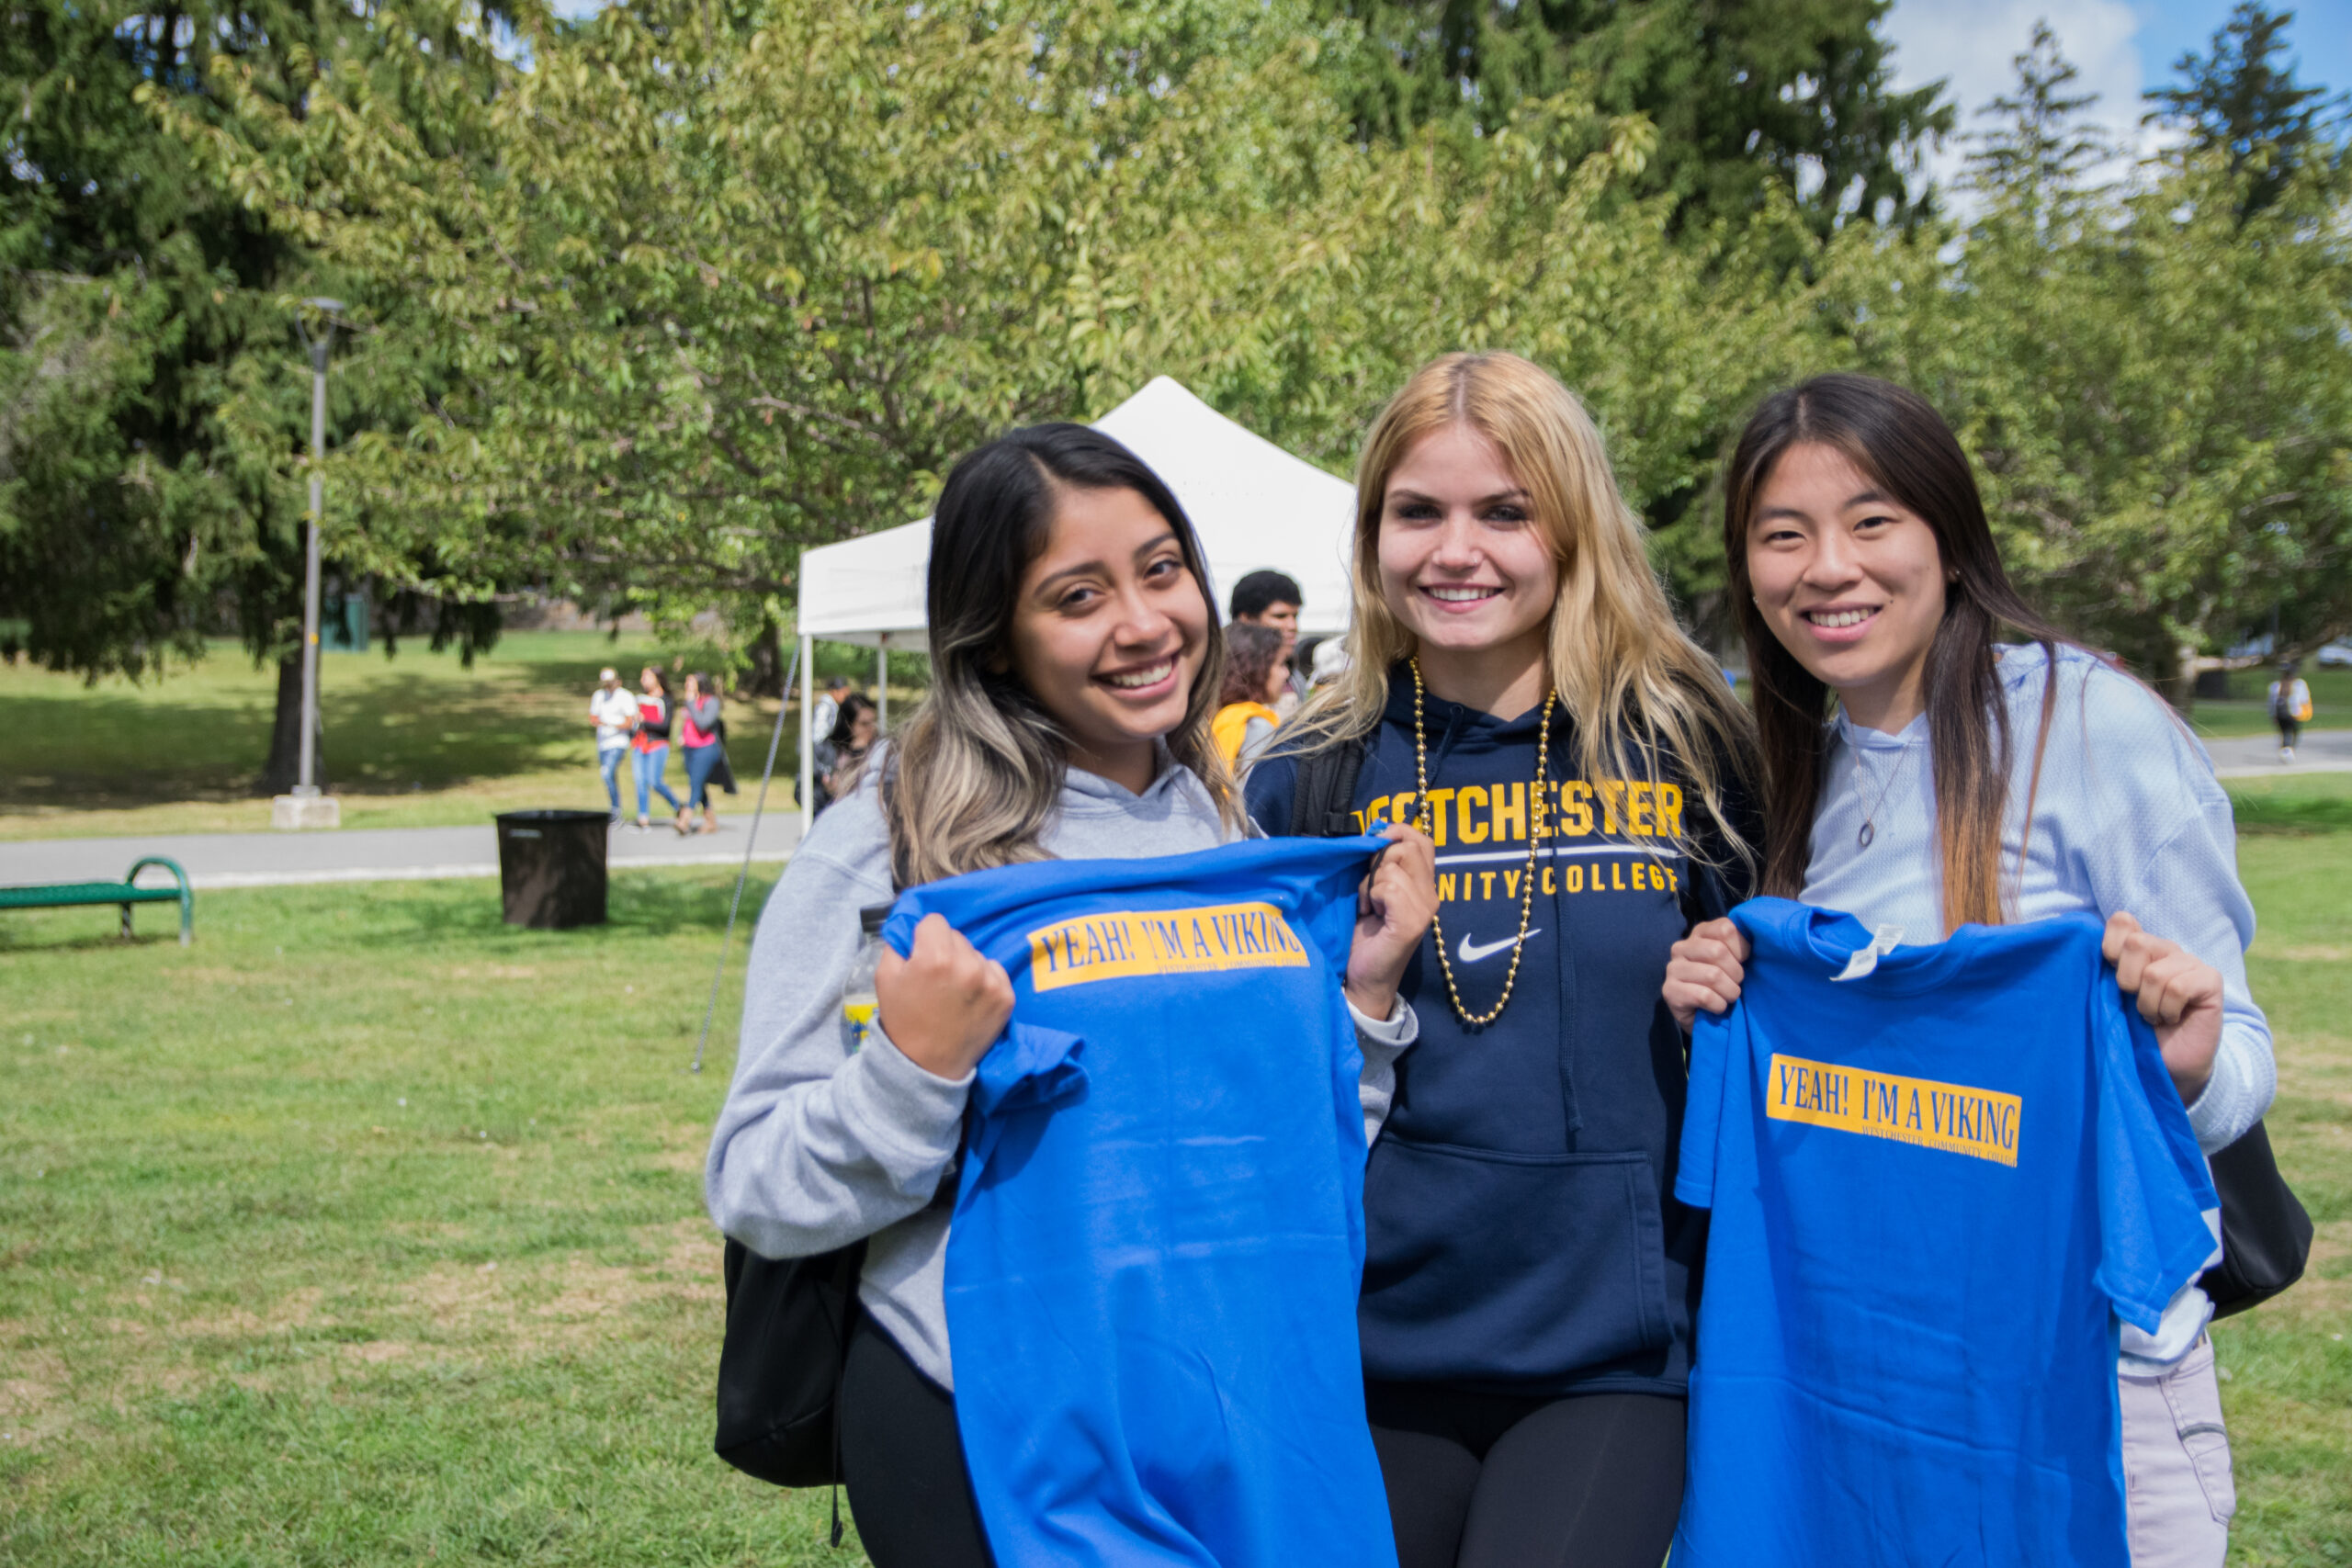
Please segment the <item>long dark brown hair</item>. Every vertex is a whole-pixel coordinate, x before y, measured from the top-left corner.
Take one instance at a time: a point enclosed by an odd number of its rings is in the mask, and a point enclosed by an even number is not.
[[[1058,495],[1065,490],[1129,490],[1138,494],[1166,520],[1205,603],[1211,599],[1206,563],[1194,531],[1173,493],[1148,466],[1117,441],[1084,425],[1051,423],[1013,430],[963,457],[949,474],[936,508],[927,580],[927,615],[933,681],[921,706],[896,743],[895,774],[883,792],[897,883],[908,886],[978,869],[1046,858],[1038,840],[1057,802],[1067,772],[1067,741],[1061,727],[1012,670],[1011,639],[1023,576],[1049,541]],[[1184,720],[1165,740],[1175,760],[1199,775],[1233,834],[1245,830],[1244,808],[1209,732],[1224,672],[1224,641],[1211,605],[1200,666],[1190,687]]]
[[[1729,589],[1749,659],[1766,784],[1765,893],[1794,898],[1804,888],[1828,734],[1832,694],[1774,637],[1756,602],[1747,560],[1748,536],[1762,490],[1778,460],[1793,446],[1813,442],[1838,450],[1883,491],[1928,524],[1947,578],[1945,613],[1928,650],[1923,675],[1938,819],[1942,916],[1947,934],[1962,923],[2001,924],[2007,908],[2001,884],[2001,848],[2013,739],[1996,671],[1996,630],[2007,625],[2043,649],[2048,665],[2027,812],[2028,829],[2056,695],[2058,645],[2076,645],[2027,605],[2005,573],[1965,451],[1941,415],[1917,393],[1883,379],[1832,372],[1771,395],[1752,414],[1733,453],[1726,479],[1724,532]]]

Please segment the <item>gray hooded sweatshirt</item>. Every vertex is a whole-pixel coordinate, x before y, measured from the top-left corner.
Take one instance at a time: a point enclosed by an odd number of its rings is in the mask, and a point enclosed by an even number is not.
[[[843,984],[860,942],[858,909],[893,899],[887,831],[871,768],[857,789],[819,818],[768,899],[752,942],[736,1073],[715,1131],[707,1166],[707,1205],[720,1232],[769,1258],[813,1255],[868,1238],[859,1298],[865,1311],[929,1379],[952,1391],[953,1380],[943,1299],[944,1258],[956,1187],[944,1178],[957,1156],[971,1076],[945,1080],[913,1064],[876,1027],[855,1055],[847,1055],[839,1017]],[[1143,794],[1071,768],[1041,845],[1056,858],[1143,858],[1214,848],[1229,836],[1204,785],[1162,751],[1160,772]],[[1418,1035],[1417,1019],[1401,998],[1388,1021],[1372,1021],[1351,1009],[1364,1061],[1360,1091],[1370,1141],[1393,1098],[1396,1057]]]

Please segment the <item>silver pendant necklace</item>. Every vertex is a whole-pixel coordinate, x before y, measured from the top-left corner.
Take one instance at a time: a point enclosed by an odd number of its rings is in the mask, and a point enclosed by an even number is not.
[[[1858,848],[1868,849],[1875,840],[1875,816],[1883,807],[1913,749],[1912,744],[1905,741],[1880,789],[1875,802],[1865,809],[1862,823],[1857,833]],[[1853,780],[1854,795],[1858,806],[1862,804],[1861,781],[1861,750],[1856,747]]]

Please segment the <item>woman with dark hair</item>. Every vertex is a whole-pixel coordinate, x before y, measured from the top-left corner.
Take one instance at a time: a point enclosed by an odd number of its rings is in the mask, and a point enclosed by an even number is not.
[[[639,722],[633,735],[633,772],[638,808],[636,826],[640,831],[650,828],[650,795],[657,793],[681,817],[684,809],[667,784],[664,776],[671,743],[673,717],[667,675],[657,667],[650,664],[640,670]]]
[[[1876,931],[1897,926],[1915,942],[1938,942],[1966,922],[1992,925],[2086,911],[2106,920],[2106,957],[2154,1031],[2200,1147],[2210,1154],[2233,1142],[2263,1115],[2276,1087],[2268,1025],[2247,990],[2244,956],[2255,917],[2235,874],[2233,812],[2202,750],[2156,696],[2043,621],[2007,580],[1966,455],[1944,420],[1917,394],[1870,377],[1826,374],[1768,399],[1750,420],[1729,462],[1724,529],[1730,587],[1750,660],[1768,789],[1764,893],[1850,913]],[[2154,1334],[2121,1327],[2120,1397],[2132,1561],[2135,1568],[2220,1564],[2234,1501],[2203,1296],[2192,1283],[2176,1296]],[[1676,946],[1662,994],[1686,1030],[1700,1010],[1721,1014],[1739,997],[1749,943],[1731,921],[1714,919]]]
[[[697,671],[687,674],[684,695],[678,711],[679,739],[690,788],[685,806],[678,811],[673,827],[682,836],[691,832],[714,833],[718,830],[715,811],[708,798],[708,785],[724,760],[721,740],[721,699],[708,673]],[[703,825],[697,830],[691,826],[692,814],[698,807],[703,813]]]
[[[963,1460],[943,1285],[957,1153],[975,1069],[1009,1018],[1013,994],[1009,976],[934,913],[918,926],[910,956],[883,955],[873,985],[878,1010],[854,1048],[841,1029],[844,984],[860,941],[858,910],[889,903],[898,890],[984,868],[1059,857],[1136,859],[1207,849],[1247,836],[1240,798],[1208,735],[1224,659],[1200,546],[1174,496],[1148,467],[1107,435],[1059,423],[1016,431],[966,457],[950,474],[936,508],[926,596],[933,682],[915,716],[815,826],[778,881],[753,942],[737,1072],[710,1146],[706,1198],[720,1230],[770,1258],[821,1254],[864,1239],[865,1255],[838,1411],[842,1472],[865,1547],[879,1568],[955,1568],[990,1561]],[[1344,983],[1364,1055],[1366,1116],[1384,1111],[1385,1074],[1415,1027],[1396,989],[1435,896],[1427,840],[1401,829],[1370,881]]]
[[[1255,757],[1272,736],[1280,721],[1274,703],[1288,687],[1288,670],[1281,659],[1283,637],[1274,628],[1251,623],[1236,623],[1227,628],[1228,660],[1218,708],[1211,727],[1218,752],[1230,768]]]
[[[851,692],[840,698],[832,728],[826,737],[832,760],[821,782],[824,795],[820,810],[854,792],[878,736],[878,708],[875,702],[862,694]]]

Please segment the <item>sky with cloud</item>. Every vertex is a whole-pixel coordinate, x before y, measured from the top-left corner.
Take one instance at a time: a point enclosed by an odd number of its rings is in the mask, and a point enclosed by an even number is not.
[[[1896,47],[1896,82],[1909,87],[1941,78],[1962,112],[1962,130],[1973,129],[1976,109],[2014,85],[2014,57],[2028,47],[2036,19],[2048,19],[2065,55],[2080,71],[2078,88],[2101,96],[2092,111],[2121,141],[2139,144],[2143,91],[2173,79],[2172,64],[2186,51],[2209,52],[2211,35],[2226,22],[2234,0],[1897,0],[1884,27]],[[2352,87],[2352,0],[2312,0],[2289,6],[2294,16],[2284,34],[2301,82],[2340,92]],[[1958,169],[1964,149],[1949,146],[1930,159],[1931,169],[1945,180]]]

